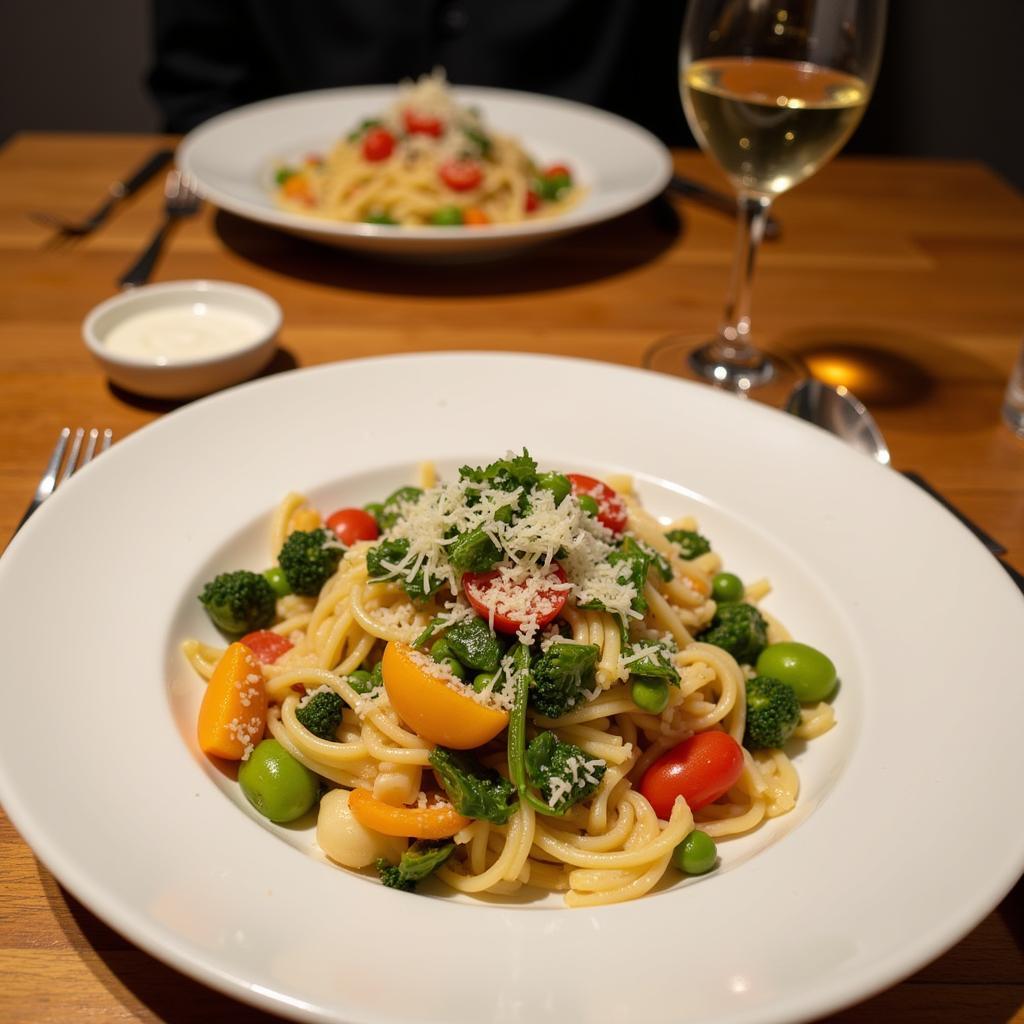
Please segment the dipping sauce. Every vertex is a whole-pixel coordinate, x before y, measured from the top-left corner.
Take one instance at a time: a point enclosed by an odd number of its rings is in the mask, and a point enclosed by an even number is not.
[[[267,332],[266,324],[246,313],[218,308],[202,302],[176,307],[168,307],[138,313],[111,327],[103,345],[111,354],[150,361],[158,365],[167,365],[222,355],[241,349],[259,340]]]

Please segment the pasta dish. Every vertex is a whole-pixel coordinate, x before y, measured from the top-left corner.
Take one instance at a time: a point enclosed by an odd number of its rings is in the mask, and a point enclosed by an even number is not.
[[[341,508],[324,518],[301,494],[288,494],[273,515],[270,548],[277,562],[263,572],[229,568],[206,585],[199,599],[229,646],[185,640],[183,652],[206,683],[198,721],[198,745],[208,757],[238,764],[238,784],[254,808],[274,822],[316,820],[317,844],[327,860],[346,868],[374,872],[387,886],[412,892],[429,876],[462,893],[508,895],[524,887],[561,892],[569,907],[614,903],[642,896],[662,881],[714,870],[719,842],[751,831],[795,807],[800,781],[785,748],[792,739],[810,740],[832,728],[836,669],[825,654],[794,639],[760,604],[770,584],[738,579],[690,518],[664,525],[642,508],[628,477],[600,480],[581,474],[542,470],[525,450],[440,480],[431,464],[421,466],[419,481],[363,508]]]
[[[334,220],[387,225],[443,226],[508,224],[555,215],[572,206],[581,194],[569,167],[563,164],[539,166],[515,139],[490,131],[477,109],[458,106],[446,85],[441,71],[400,85],[397,101],[389,110],[366,117],[325,155],[310,154],[297,163],[281,166],[276,171],[276,199],[283,208]]]

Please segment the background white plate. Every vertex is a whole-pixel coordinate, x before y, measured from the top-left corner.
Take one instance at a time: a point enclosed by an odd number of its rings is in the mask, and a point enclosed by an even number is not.
[[[365,1022],[598,1021],[798,1021],[866,997],[943,952],[999,901],[1024,865],[1024,836],[1017,820],[1024,755],[1018,728],[1024,714],[1017,639],[1024,630],[1024,601],[985,549],[937,504],[900,478],[819,431],[778,412],[665,377],[588,362],[520,356],[460,354],[355,361],[269,378],[188,406],[119,443],[49,500],[0,558],[0,588],[7,639],[0,738],[0,795],[11,818],[50,869],[85,904],[136,943],[172,965],[239,998],[299,1019]],[[184,632],[211,634],[193,598],[212,568],[267,565],[268,512],[288,489],[301,489],[328,505],[380,495],[424,456],[451,465],[525,445],[546,465],[585,471],[633,471],[655,513],[694,512],[731,568],[750,579],[766,571],[776,587],[767,604],[798,636],[830,651],[842,673],[837,728],[796,758],[805,787],[797,811],[749,839],[724,845],[722,870],[629,904],[570,912],[548,901],[483,903],[398,893],[307,856],[308,834],[266,825],[241,805],[236,790],[194,749],[194,711],[201,689],[176,650]]]
[[[516,224],[473,227],[407,227],[335,222],[281,210],[273,201],[273,173],[279,165],[307,152],[326,152],[356,124],[393,104],[397,91],[395,86],[369,86],[318,91],[268,100],[227,112],[201,125],[184,139],[177,152],[178,167],[195,177],[204,196],[219,207],[285,231],[340,246],[370,251],[379,255],[428,256],[508,252],[603,221],[638,207],[664,190],[671,173],[671,158],[665,146],[646,130],[618,116],[574,102],[532,94],[487,88],[452,87],[459,103],[479,106],[490,130],[517,138],[541,163],[564,162],[572,168],[586,195],[563,215]]]

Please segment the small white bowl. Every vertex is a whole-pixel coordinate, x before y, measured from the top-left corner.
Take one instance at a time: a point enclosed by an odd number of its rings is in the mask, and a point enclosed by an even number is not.
[[[282,312],[277,302],[264,293],[246,286],[210,280],[186,280],[139,287],[115,296],[92,309],[83,323],[83,340],[114,384],[135,393],[158,398],[180,399],[200,396],[248,379],[265,366],[274,352],[275,338],[282,322]],[[216,318],[224,330],[238,330],[239,340],[227,350],[204,354],[199,339],[200,331],[208,331]],[[148,327],[146,351],[120,351],[120,341],[132,324]],[[154,315],[164,316],[165,331],[154,325]],[[166,349],[162,350],[161,336],[168,341]],[[177,353],[173,351],[172,339],[179,345]]]

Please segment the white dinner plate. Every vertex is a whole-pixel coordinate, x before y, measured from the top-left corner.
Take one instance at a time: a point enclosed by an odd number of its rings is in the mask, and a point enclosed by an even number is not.
[[[574,102],[527,93],[478,87],[452,87],[459,104],[479,107],[490,130],[515,137],[541,163],[566,163],[586,194],[564,214],[518,224],[477,227],[407,227],[338,222],[279,209],[273,198],[274,172],[281,165],[309,152],[325,153],[356,124],[394,104],[398,89],[393,86],[369,86],[310,92],[263,101],[222,114],[201,125],[186,137],[176,153],[180,169],[194,176],[203,195],[217,206],[255,221],[327,243],[389,256],[453,256],[508,252],[607,220],[640,206],[665,188],[671,173],[671,157],[664,145],[646,130],[618,116]]]
[[[938,504],[901,478],[816,429],[773,410],[670,378],[591,362],[514,355],[429,354],[348,362],[271,377],[187,406],[120,442],[56,492],[0,558],[4,629],[4,711],[0,719],[0,796],[14,823],[50,870],[88,907],[145,950],[217,989],[295,1019],[362,1024],[603,1021],[794,1022],[867,998],[942,953],[999,902],[1024,866],[1020,781],[1024,774],[1019,639],[1024,632],[1024,601],[987,550]],[[195,598],[203,581],[224,568],[267,566],[269,513],[287,490],[303,490],[324,510],[377,498],[410,478],[417,460],[433,457],[444,470],[525,446],[544,466],[594,473],[632,471],[647,506],[662,517],[693,513],[730,568],[749,581],[766,574],[775,588],[764,603],[796,636],[829,652],[841,671],[834,729],[794,756],[803,785],[796,810],[748,837],[721,844],[722,865],[708,876],[674,883],[635,902],[593,909],[565,910],[558,897],[530,893],[491,902],[444,895],[439,883],[411,896],[317,858],[308,829],[276,827],[261,819],[195,746],[195,715],[202,689],[178,650],[185,635],[216,639]]]

